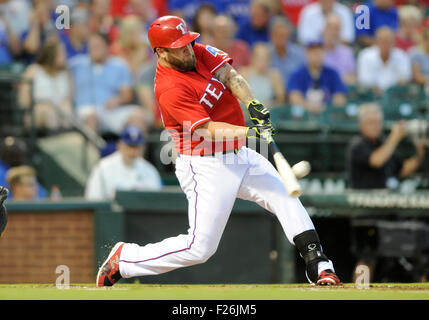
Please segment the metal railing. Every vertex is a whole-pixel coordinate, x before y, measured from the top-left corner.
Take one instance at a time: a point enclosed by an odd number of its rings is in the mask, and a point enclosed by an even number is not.
[[[40,131],[35,122],[35,102],[32,96],[29,106],[25,107],[19,104],[18,97],[19,85],[27,82],[30,86],[30,92],[32,92],[33,81],[24,79],[21,72],[15,72],[9,70],[5,71],[0,71],[0,137],[12,136],[21,138],[25,140],[28,146],[29,157],[33,159],[37,152],[36,146]],[[45,103],[50,103],[54,111],[70,125],[70,129],[61,130],[58,132],[68,132],[72,131],[81,135],[84,140],[82,162],[82,168],[88,171],[88,157],[87,150],[88,144],[94,145],[97,149],[101,149],[106,146],[106,142],[99,134],[95,132],[73,113],[67,113],[58,106],[47,101],[42,101]],[[29,120],[27,125],[25,118]]]

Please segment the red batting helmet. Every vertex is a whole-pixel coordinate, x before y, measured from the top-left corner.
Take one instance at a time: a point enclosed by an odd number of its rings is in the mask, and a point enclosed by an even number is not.
[[[153,22],[149,28],[148,33],[148,37],[154,52],[157,47],[175,48],[179,48],[184,46],[190,43],[199,37],[200,33],[190,32],[187,26],[185,21],[181,18],[176,16],[164,16],[157,19]]]

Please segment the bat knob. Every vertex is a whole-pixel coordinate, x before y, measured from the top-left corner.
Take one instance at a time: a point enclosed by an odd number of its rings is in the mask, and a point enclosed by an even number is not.
[[[301,196],[302,194],[301,190],[294,190],[290,192],[290,195],[295,198],[297,198]]]

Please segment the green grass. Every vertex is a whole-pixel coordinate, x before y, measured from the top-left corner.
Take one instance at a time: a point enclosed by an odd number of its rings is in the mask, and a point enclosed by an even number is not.
[[[373,284],[367,289],[361,289],[355,288],[354,284],[345,284],[341,287],[317,287],[305,284],[251,285],[157,285],[131,284],[118,284],[111,288],[97,288],[92,284],[71,285],[69,289],[57,289],[53,284],[32,284],[0,285],[0,300],[25,300],[29,299],[42,300],[127,300],[258,300],[322,300],[326,299],[333,300],[429,300],[429,283],[417,283],[413,284]]]

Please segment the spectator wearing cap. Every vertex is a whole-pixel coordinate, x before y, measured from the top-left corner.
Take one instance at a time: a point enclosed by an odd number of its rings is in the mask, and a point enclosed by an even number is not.
[[[299,20],[297,30],[298,40],[303,44],[313,41],[317,41],[322,39],[322,35],[326,22],[326,17],[331,14],[335,14],[340,18],[341,22],[340,38],[342,42],[349,43],[353,43],[355,36],[355,31],[353,15],[352,11],[345,5],[340,3],[335,0],[318,0],[320,1],[308,5],[302,9]]]
[[[89,29],[88,25],[89,17],[89,13],[87,9],[81,7],[77,7],[72,11],[71,18],[71,23],[69,32],[64,32],[60,34],[60,38],[65,48],[68,60],[79,54],[88,54],[88,47]]]
[[[332,105],[338,107],[346,105],[346,87],[337,71],[323,64],[324,56],[324,50],[322,41],[311,42],[306,45],[306,51],[307,63],[302,66],[292,73],[289,79],[288,84],[289,101],[292,107],[292,112],[294,116],[299,117],[303,115],[303,109],[311,114],[320,114],[325,110],[327,105]]]
[[[117,151],[100,160],[93,169],[91,173],[85,189],[85,198],[89,200],[110,200],[114,199],[116,191],[127,191],[160,190],[162,187],[162,181],[158,172],[152,164],[143,158],[145,147],[145,143],[142,131],[138,127],[128,126],[123,131],[117,144]]]

